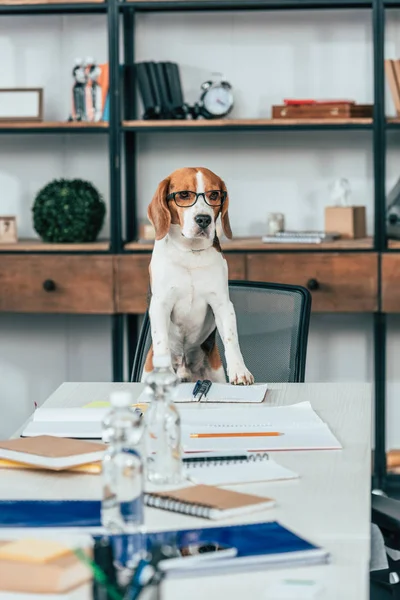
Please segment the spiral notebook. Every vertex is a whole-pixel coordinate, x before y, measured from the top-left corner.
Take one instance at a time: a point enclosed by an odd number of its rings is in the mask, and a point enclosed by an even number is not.
[[[144,501],[147,506],[185,514],[214,520],[236,516],[262,509],[272,507],[276,502],[272,499],[206,485],[195,485],[195,486],[162,492],[148,492],[144,494]]]
[[[195,483],[199,483],[211,485],[230,485],[255,482],[294,479],[300,477],[296,473],[280,465],[276,462],[266,453],[262,453],[226,454],[222,456],[218,453],[199,453],[193,456],[187,456],[183,458],[184,474],[186,478]]]

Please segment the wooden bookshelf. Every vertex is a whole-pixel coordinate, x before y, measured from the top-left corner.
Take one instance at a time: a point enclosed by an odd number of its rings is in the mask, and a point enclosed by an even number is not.
[[[143,130],[156,128],[159,129],[166,129],[170,128],[179,129],[199,129],[222,128],[265,129],[277,127],[307,127],[311,128],[336,127],[340,128],[343,127],[372,126],[372,118],[321,119],[228,119],[222,119],[208,120],[204,119],[198,120],[139,120],[123,121],[123,128],[128,129]]]
[[[285,250],[313,250],[317,251],[322,250],[364,250],[373,248],[373,241],[372,237],[351,240],[347,239],[340,240],[318,244],[293,244],[277,243],[271,244],[263,243],[260,238],[256,237],[250,238],[236,238],[232,240],[221,241],[221,246],[223,250],[227,252],[232,251],[245,251],[272,250],[276,251]],[[128,251],[152,251],[153,246],[153,242],[129,242],[124,245],[124,249]]]
[[[0,243],[0,252],[71,252],[102,252],[110,250],[110,242],[107,240],[103,240],[90,243],[78,243],[74,244],[66,243],[59,244],[45,243],[40,240],[31,239],[21,240],[16,243]]]

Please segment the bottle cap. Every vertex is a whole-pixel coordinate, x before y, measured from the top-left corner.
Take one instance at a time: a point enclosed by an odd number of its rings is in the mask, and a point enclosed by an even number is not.
[[[171,359],[169,355],[164,355],[154,356],[153,354],[153,366],[156,368],[166,368],[170,367],[171,363]]]
[[[129,407],[132,403],[132,396],[130,392],[122,390],[118,390],[111,393],[110,398],[110,402],[112,407],[121,408]]]

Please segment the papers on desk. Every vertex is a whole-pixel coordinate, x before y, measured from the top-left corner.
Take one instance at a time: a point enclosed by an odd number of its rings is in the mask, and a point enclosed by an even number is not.
[[[309,402],[304,402],[295,405],[279,407],[239,408],[233,410],[219,409],[192,411],[187,411],[181,416],[182,426],[182,443],[185,452],[223,451],[232,450],[238,451],[247,450],[255,451],[266,450],[307,450],[340,449],[341,445],[327,426],[313,410]]]
[[[30,437],[42,435],[50,435],[60,437],[67,437],[85,439],[101,439],[102,435],[102,421],[109,410],[108,408],[72,408],[68,409],[58,408],[40,408],[35,411],[32,420],[22,432],[22,437]]]
[[[302,402],[291,406],[271,407],[266,404],[260,406],[212,407],[208,408],[200,403],[196,403],[199,408],[183,405],[179,408],[182,426],[182,444],[185,452],[214,451],[218,452],[233,451],[311,450],[320,449],[340,449],[341,445],[327,426],[313,410],[309,402]],[[88,439],[101,439],[101,423],[109,408],[51,408],[47,409],[39,408],[35,412],[32,420],[21,434],[26,437],[42,435]]]
[[[206,396],[203,396],[200,401],[202,403],[206,402],[217,403],[261,403],[265,398],[268,387],[268,384],[256,384],[249,386],[236,386],[229,384],[225,384],[213,383],[210,388]],[[192,398],[194,387],[194,383],[181,383],[174,392],[174,402],[180,403],[197,402]],[[145,389],[138,398],[138,403],[149,401]]]

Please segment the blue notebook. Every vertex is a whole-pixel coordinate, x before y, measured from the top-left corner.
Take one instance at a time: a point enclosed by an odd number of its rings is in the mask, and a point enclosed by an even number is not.
[[[237,556],[233,558],[221,559],[212,563],[206,561],[196,566],[196,573],[204,569],[208,574],[214,567],[219,572],[224,569],[253,568],[283,565],[307,565],[328,562],[329,555],[325,550],[312,544],[276,522],[265,522],[252,524],[215,527],[152,533],[147,536],[148,547],[154,542],[159,543],[174,538],[179,547],[200,542],[212,542],[236,548]],[[100,526],[100,511],[101,505],[99,501],[0,501],[0,527],[90,527],[95,528]],[[113,536],[113,542],[116,558],[124,563],[126,559],[121,553],[126,544],[123,536]]]

